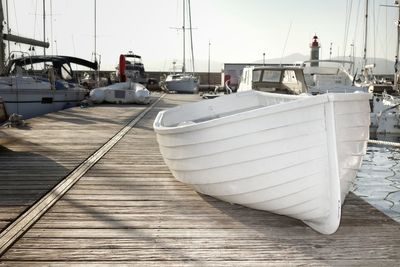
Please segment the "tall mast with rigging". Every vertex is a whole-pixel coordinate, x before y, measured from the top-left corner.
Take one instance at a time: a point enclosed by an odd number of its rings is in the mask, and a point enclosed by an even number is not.
[[[195,70],[194,57],[193,43],[192,30],[191,13],[191,7],[190,0],[188,0],[188,5],[189,21],[190,38],[191,50],[192,67],[192,74],[194,75]]]
[[[185,73],[186,72],[185,59],[186,61],[185,56],[185,37],[186,39],[185,34],[186,29],[185,26],[185,4],[186,0],[183,0],[183,22],[182,26],[183,36],[183,58],[182,73]]]
[[[394,1],[394,5],[380,5],[382,6],[389,7],[393,7],[398,9],[398,17],[396,22],[397,32],[396,55],[395,53],[394,75],[394,83],[393,85],[394,89],[398,91],[399,90],[398,86],[399,66],[399,56],[400,36],[400,8],[399,1]]]
[[[47,48],[49,47],[49,43],[44,40],[45,41],[39,41],[34,39],[28,38],[23,37],[11,34],[9,32],[5,33],[3,33],[4,28],[3,23],[4,19],[3,2],[4,1],[0,0],[0,73],[4,73],[5,67],[5,47],[4,40],[10,41],[12,42],[28,44],[29,45]],[[8,15],[8,10],[6,10],[6,11]]]
[[[369,2],[370,1],[366,0],[365,15],[365,28],[364,45],[363,58],[364,68],[367,64],[367,45],[368,37],[367,39],[368,33],[368,14]]]
[[[43,41],[45,44],[46,40],[46,13],[45,0],[43,0]],[[45,57],[46,53],[46,49],[47,48],[43,47],[43,54]]]
[[[398,74],[399,70],[398,69],[399,51],[400,41],[400,9],[399,2],[397,1],[395,1],[395,7],[399,8],[398,9],[398,17],[396,25],[397,29],[397,39],[396,50],[395,61],[395,65],[394,84],[394,89],[396,90],[400,89],[398,87]]]

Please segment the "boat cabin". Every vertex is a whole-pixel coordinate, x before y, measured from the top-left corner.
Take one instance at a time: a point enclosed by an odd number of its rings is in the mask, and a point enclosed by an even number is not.
[[[3,76],[14,75],[31,76],[48,78],[50,72],[54,75],[56,79],[61,79],[70,82],[77,82],[78,79],[72,69],[71,64],[75,64],[97,70],[98,66],[97,62],[92,62],[82,59],[74,57],[64,56],[45,56],[40,55],[36,56],[22,57],[11,59],[9,62],[4,73],[2,74]]]
[[[253,90],[276,93],[287,94],[292,94],[299,95],[297,94],[307,93],[307,87],[304,76],[302,68],[294,67],[273,67],[263,66],[257,67],[251,66],[243,68],[243,72],[238,90],[238,92],[242,91]]]

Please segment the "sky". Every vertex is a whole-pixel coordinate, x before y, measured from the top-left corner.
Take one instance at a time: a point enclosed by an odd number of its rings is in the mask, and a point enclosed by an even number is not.
[[[316,33],[321,45],[321,58],[344,56],[348,58],[352,53],[352,47],[356,57],[363,57],[365,18],[365,0],[288,0],[284,1],[270,0],[191,0],[191,11],[193,42],[196,71],[207,71],[209,57],[211,62],[211,71],[220,71],[223,63],[237,63],[262,62],[265,52],[265,62],[297,53],[309,56],[311,39]],[[180,67],[182,60],[182,31],[174,28],[182,28],[182,0],[46,0],[46,40],[51,43],[45,54],[69,55],[91,60],[96,47],[96,53],[101,59],[101,70],[114,70],[117,63],[119,55],[131,51],[142,56],[147,71],[170,71],[175,60]],[[369,0],[369,6],[367,57],[386,58],[393,61],[396,50],[397,29],[395,23],[398,17],[399,9],[385,7],[381,5],[392,5],[394,1],[384,0]],[[43,40],[43,0],[8,0],[9,26],[13,34]],[[10,48],[17,51],[28,51],[28,46],[12,44]],[[36,48],[36,54],[42,54],[42,48]],[[2,0],[4,11],[7,0]],[[96,35],[94,29],[96,13]],[[185,53],[189,59],[189,50]]]

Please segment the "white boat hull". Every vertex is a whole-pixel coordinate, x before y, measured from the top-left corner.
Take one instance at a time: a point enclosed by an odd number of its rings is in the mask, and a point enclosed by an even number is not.
[[[44,81],[38,81],[34,79],[25,77],[12,78],[8,77],[5,77],[0,80],[0,95],[4,101],[8,115],[15,113],[22,115],[24,119],[30,118],[53,112],[78,105],[85,97],[88,93],[88,90],[80,87],[70,88],[68,84],[63,84],[63,89],[51,89],[51,83]]]
[[[177,77],[178,78],[172,78],[175,76],[179,76],[177,75],[171,75],[165,80],[164,84],[168,91],[174,91],[178,93],[189,93],[194,94],[198,93],[199,88],[199,84],[198,79],[190,75],[186,75]]]
[[[377,134],[400,134],[400,110],[399,108],[400,102],[399,98],[386,94],[381,95],[376,95],[373,97],[372,104],[373,109],[371,113],[371,128],[373,128]]]
[[[303,221],[317,231],[326,234],[330,234],[336,231],[340,223],[341,207],[362,160],[369,137],[369,94],[329,94],[312,97],[308,96],[290,96],[250,91],[186,105],[160,112],[154,123],[161,152],[166,163],[175,177],[200,192],[229,202],[293,217]]]

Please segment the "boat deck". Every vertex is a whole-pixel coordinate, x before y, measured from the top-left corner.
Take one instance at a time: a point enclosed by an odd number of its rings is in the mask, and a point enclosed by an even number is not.
[[[327,236],[319,234],[295,219],[230,204],[200,194],[174,179],[161,157],[152,127],[155,116],[160,110],[187,102],[199,101],[201,97],[194,95],[177,95],[171,94],[159,99],[155,96],[152,101],[153,106],[127,105],[103,105],[82,109],[78,107],[29,120],[29,124],[21,129],[0,128],[0,266],[82,265],[87,266],[116,264],[134,266],[255,266],[320,265],[395,266],[400,262],[400,225],[353,194],[349,195],[344,206],[341,226],[335,234]]]

